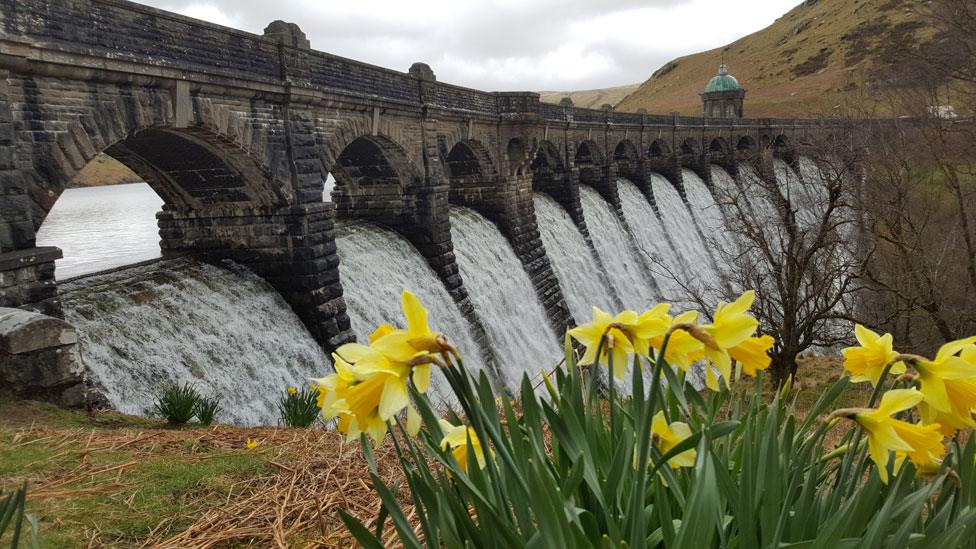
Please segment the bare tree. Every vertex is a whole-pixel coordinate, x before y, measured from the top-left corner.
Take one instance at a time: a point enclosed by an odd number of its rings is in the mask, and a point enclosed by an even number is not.
[[[865,185],[862,206],[865,234],[878,248],[864,275],[873,295],[867,296],[862,312],[871,322],[891,331],[914,352],[929,353],[947,340],[955,339],[976,330],[976,121],[976,0],[936,0],[920,7],[932,29],[932,38],[903,46],[899,78],[873,90],[872,111],[880,104],[883,111],[902,115],[903,120],[875,122],[864,140]],[[868,108],[855,109],[854,116],[865,118]]]
[[[861,247],[857,236],[856,193],[859,171],[857,157],[848,151],[837,151],[833,145],[822,143],[805,147],[791,167],[786,161],[776,160],[769,171],[772,150],[763,151],[761,158],[767,158],[766,170],[743,166],[734,186],[713,189],[717,203],[724,213],[729,235],[712,244],[713,255],[725,271],[724,276],[732,296],[753,288],[757,294],[755,311],[764,331],[776,337],[776,345],[771,349],[773,381],[778,384],[797,372],[797,356],[813,348],[831,348],[848,340],[860,283],[860,275],[869,253]],[[703,295],[690,296],[701,303]]]
[[[915,352],[929,353],[944,342],[967,335],[976,328],[976,178],[976,136],[971,122],[929,116],[888,124],[878,123],[865,150],[866,177],[861,207],[864,233],[878,248],[863,274],[873,296],[866,299],[862,313],[871,322],[895,334],[898,340]],[[917,89],[910,94],[919,97]]]

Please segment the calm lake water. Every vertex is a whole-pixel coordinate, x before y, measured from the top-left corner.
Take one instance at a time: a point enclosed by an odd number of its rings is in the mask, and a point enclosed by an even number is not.
[[[160,257],[158,226],[155,215],[164,203],[146,183],[137,183],[98,187],[67,189],[59,198],[37,233],[38,246],[57,246],[63,250],[64,259],[57,261],[56,275],[59,280],[113,268]]]

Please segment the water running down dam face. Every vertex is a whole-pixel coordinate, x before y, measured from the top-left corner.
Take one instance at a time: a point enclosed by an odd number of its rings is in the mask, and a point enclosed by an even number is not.
[[[278,420],[277,400],[287,386],[307,384],[310,377],[320,377],[329,371],[323,352],[282,297],[260,277],[231,263],[215,265],[179,258],[62,284],[61,297],[66,318],[78,330],[82,358],[94,385],[111,406],[123,413],[147,415],[162,387],[168,383],[190,383],[205,395],[214,393],[224,397],[218,421],[243,425],[276,424]]]
[[[683,290],[675,278],[684,276],[689,271],[682,259],[675,253],[662,224],[648,201],[638,188],[632,182],[621,178],[617,183],[624,216],[637,239],[638,253],[646,256],[646,262],[660,292],[659,300],[678,301],[683,294]]]
[[[517,389],[525,372],[533,379],[544,369],[550,369],[559,361],[561,347],[535,291],[532,283],[508,242],[494,224],[473,210],[452,205],[450,212],[454,249],[461,276],[473,304],[485,326],[488,338],[498,360],[498,372],[504,378],[496,381],[513,391]]]
[[[578,322],[584,322],[592,315],[592,307],[596,306],[606,311],[618,310],[621,305],[586,241],[567,212],[552,198],[545,194],[537,193],[533,197],[536,216],[541,238],[558,279],[571,313]]]
[[[446,334],[465,358],[466,368],[484,369],[479,347],[472,336],[468,325],[440,280],[417,250],[397,233],[366,223],[349,222],[340,224],[337,230],[337,246],[340,259],[340,273],[347,310],[357,342],[368,343],[370,334],[380,325],[386,323],[405,328],[405,322],[401,307],[401,292],[406,289],[414,293],[429,311],[428,321],[432,330]],[[448,396],[446,382],[438,371],[432,381],[431,390],[435,399],[444,399]]]
[[[610,205],[597,191],[585,185],[580,185],[580,196],[585,219],[595,248],[607,273],[610,282],[625,308],[637,310],[644,310],[654,305],[659,299],[659,293],[649,273],[648,264],[635,248],[634,242]],[[583,320],[577,319],[582,322],[590,319],[588,314]]]
[[[670,237],[688,270],[683,279],[689,288],[704,295],[709,302],[716,301],[717,294],[722,285],[719,275],[716,270],[711,253],[702,236],[702,231],[697,220],[683,200],[678,190],[660,175],[652,174],[651,187],[658,213],[662,221],[665,231]],[[691,185],[699,184],[704,187],[698,175],[684,169],[682,176],[684,181],[690,181]]]

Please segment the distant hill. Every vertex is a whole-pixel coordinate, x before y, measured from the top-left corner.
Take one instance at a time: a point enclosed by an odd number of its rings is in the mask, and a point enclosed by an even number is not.
[[[567,92],[546,91],[540,92],[542,102],[557,104],[564,98],[568,96],[572,98],[575,106],[586,108],[599,108],[606,104],[616,105],[623,99],[638,89],[639,84],[633,84],[631,85],[601,89]]]
[[[725,47],[675,59],[659,69],[635,91],[621,101],[616,110],[632,112],[644,107],[651,113],[681,112],[686,115],[700,115],[702,110],[700,94],[724,58],[731,72],[747,91],[745,109],[746,117],[813,116],[830,113],[862,89],[897,76],[896,72],[901,48],[932,38],[934,32],[917,10],[921,0],[806,0],[767,28],[738,40]]]
[[[99,154],[80,171],[70,182],[69,187],[85,187],[109,185],[124,183],[142,182],[142,178],[110,156],[103,154]]]

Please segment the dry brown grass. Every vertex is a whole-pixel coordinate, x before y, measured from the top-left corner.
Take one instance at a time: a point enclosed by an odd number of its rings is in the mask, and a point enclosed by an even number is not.
[[[170,458],[189,468],[238,454],[265,462],[258,475],[238,479],[230,485],[221,484],[225,494],[215,494],[205,488],[181,503],[180,508],[203,510],[188,514],[181,512],[156,517],[156,524],[142,540],[120,539],[102,534],[99,527],[87,528],[84,543],[91,547],[128,546],[196,549],[235,546],[276,547],[349,547],[355,545],[337,513],[341,507],[373,528],[380,504],[371,485],[369,470],[358,443],[347,443],[340,434],[325,429],[243,428],[221,426],[205,429],[121,429],[47,428],[34,426],[12,430],[9,451],[45,448],[43,457],[25,464],[20,472],[0,478],[4,485],[13,486],[27,479],[31,485],[29,500],[34,508],[50,508],[96,494],[133,503],[139,492],[158,480],[140,474],[136,469],[141,462]],[[391,443],[375,451],[380,476],[392,486],[404,479]],[[255,450],[245,448],[248,436],[261,442]],[[41,525],[49,530],[65,526],[55,520]],[[172,527],[175,522],[187,523],[174,533]],[[387,530],[387,541],[393,546],[392,529]],[[410,514],[409,501],[403,503]]]

